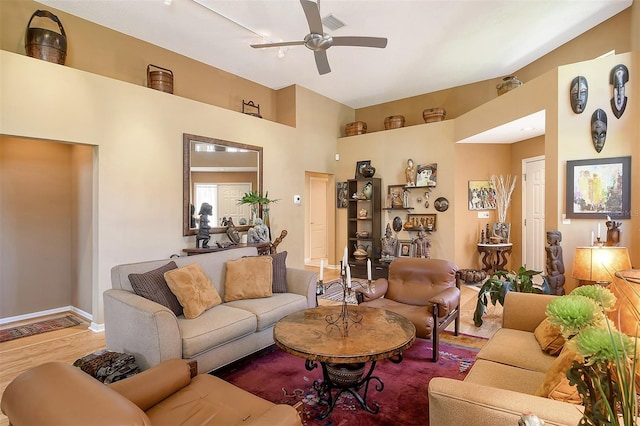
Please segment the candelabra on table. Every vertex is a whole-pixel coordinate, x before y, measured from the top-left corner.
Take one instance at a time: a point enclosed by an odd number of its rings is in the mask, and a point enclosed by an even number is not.
[[[358,304],[354,288],[352,286],[350,267],[346,262],[341,262],[341,269],[340,280],[332,282],[325,286],[321,277],[316,287],[321,289],[319,294],[323,294],[325,290],[335,285],[341,285],[343,292],[342,304],[340,312],[337,316],[332,314],[326,316],[327,326],[329,328],[336,327],[341,333],[342,337],[348,337],[349,329],[353,326],[359,324],[362,320],[362,315],[353,311],[349,312],[348,306]],[[363,288],[365,293],[375,293],[375,283],[372,283],[370,272],[366,283],[354,281],[352,282]],[[370,260],[368,260],[369,272],[370,270]]]

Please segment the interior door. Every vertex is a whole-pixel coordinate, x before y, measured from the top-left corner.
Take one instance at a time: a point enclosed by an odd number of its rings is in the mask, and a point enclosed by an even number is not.
[[[523,199],[523,251],[522,256],[525,266],[530,269],[545,271],[546,256],[545,247],[546,238],[545,231],[545,161],[544,157],[535,157],[523,160],[523,180],[525,181]]]
[[[309,181],[310,185],[310,193],[309,216],[310,220],[309,233],[309,239],[310,243],[309,250],[309,255],[312,262],[318,262],[322,259],[328,259],[327,210],[327,200],[328,178],[311,176]]]
[[[252,190],[251,183],[218,183],[218,222],[217,226],[221,226],[220,221],[223,217],[232,218],[234,225],[239,225],[240,219],[242,218],[246,219],[248,225],[250,218],[250,205],[246,204],[239,205],[238,200],[242,198],[244,194]]]

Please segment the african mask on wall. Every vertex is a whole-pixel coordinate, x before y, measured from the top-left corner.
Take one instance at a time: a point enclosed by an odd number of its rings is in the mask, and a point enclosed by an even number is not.
[[[597,109],[592,115],[591,120],[591,129],[592,139],[595,150],[599,153],[601,152],[604,146],[606,140],[607,128],[607,116],[605,111],[601,109]]]
[[[572,80],[570,88],[570,101],[572,109],[574,113],[579,114],[583,112],[586,107],[588,96],[588,84],[586,78],[583,76],[577,76]]]
[[[622,64],[618,64],[610,71],[610,83],[613,87],[613,96],[611,99],[611,104],[612,110],[616,118],[620,118],[623,114],[625,110],[627,102],[627,98],[625,94],[625,85],[629,78],[629,72],[627,67]]]

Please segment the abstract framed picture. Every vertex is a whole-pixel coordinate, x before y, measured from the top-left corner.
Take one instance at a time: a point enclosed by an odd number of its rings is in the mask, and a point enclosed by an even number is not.
[[[608,216],[617,219],[629,219],[631,215],[631,156],[610,158],[567,161],[566,178],[566,214],[568,218],[602,219]]]
[[[398,240],[397,249],[397,257],[413,257],[413,246],[411,242],[411,240]]]
[[[336,202],[337,208],[348,208],[348,191],[347,182],[336,182],[336,192],[337,198]]]
[[[468,210],[491,210],[496,209],[496,192],[491,180],[470,180],[468,183]]]

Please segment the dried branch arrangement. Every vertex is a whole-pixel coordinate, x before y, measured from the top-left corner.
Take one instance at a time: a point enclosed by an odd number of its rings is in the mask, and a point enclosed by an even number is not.
[[[506,222],[506,216],[511,200],[511,196],[516,184],[517,176],[506,175],[506,178],[503,176],[492,175],[490,179],[496,191],[496,206],[498,214],[498,222]]]

